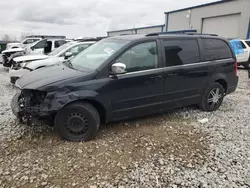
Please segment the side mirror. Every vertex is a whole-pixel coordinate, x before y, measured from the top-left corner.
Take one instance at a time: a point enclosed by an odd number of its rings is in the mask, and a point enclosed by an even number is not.
[[[69,58],[74,54],[70,52],[66,52],[64,56],[64,59],[67,59]]]
[[[123,63],[117,62],[119,63],[114,63],[111,67],[112,74],[116,75],[117,74],[121,74],[126,73],[126,65]]]
[[[32,49],[30,50],[34,51],[35,47],[33,46],[29,48]]]

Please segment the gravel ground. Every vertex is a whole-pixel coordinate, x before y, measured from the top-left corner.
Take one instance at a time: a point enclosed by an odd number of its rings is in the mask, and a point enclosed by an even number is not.
[[[239,70],[240,81],[237,91],[231,95],[226,97],[222,106],[218,111],[211,113],[202,112],[194,106],[171,111],[163,114],[155,115],[134,120],[103,125],[95,140],[84,143],[73,143],[61,141],[57,136],[53,128],[45,126],[28,127],[17,123],[10,109],[10,101],[15,92],[15,88],[10,85],[7,72],[0,68],[0,187],[85,187],[95,188],[100,187],[117,187],[121,188],[130,187],[200,187],[250,187],[250,123],[249,113],[250,109],[250,81],[247,76],[247,71]]]

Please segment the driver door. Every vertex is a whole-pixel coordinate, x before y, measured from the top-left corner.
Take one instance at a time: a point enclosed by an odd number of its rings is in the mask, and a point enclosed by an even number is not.
[[[126,73],[123,74],[113,75],[110,76],[110,81],[107,88],[104,90],[109,91],[108,96],[112,104],[113,119],[118,119],[138,116],[155,113],[161,110],[162,106],[163,82],[163,68],[162,70],[158,51],[157,44],[156,40],[135,45],[129,49],[118,58],[115,63],[122,63],[126,65]]]

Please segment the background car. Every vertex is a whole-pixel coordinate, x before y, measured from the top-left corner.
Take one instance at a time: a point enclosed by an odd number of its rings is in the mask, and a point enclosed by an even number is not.
[[[44,67],[51,66],[58,63],[61,63],[67,59],[71,58],[75,56],[94,43],[96,42],[92,41],[84,42],[80,42],[72,41],[74,42],[69,42],[65,44],[54,50],[54,51],[47,55],[32,55],[22,56],[15,58],[14,57],[14,61],[13,65],[9,71],[10,81],[14,84],[17,79],[30,72],[37,69]],[[43,60],[38,60],[38,59],[42,59]]]
[[[2,55],[2,61],[3,67],[9,69],[7,68],[11,67],[13,58],[19,56],[21,56],[25,54],[25,50],[22,48],[11,48],[13,49],[9,49],[2,51],[1,57]]]
[[[250,45],[249,47],[250,41],[248,40],[244,40],[236,39],[232,39],[234,40],[230,40],[230,42],[231,44],[237,59],[238,64],[239,66],[241,65],[245,67],[243,68],[249,69],[250,67],[249,68],[250,62]]]
[[[51,39],[44,39],[31,44],[27,46],[26,46],[25,50],[26,54],[47,54],[51,52],[55,49],[66,43],[66,40],[64,39],[60,39],[55,38]]]
[[[19,48],[23,48],[28,45],[38,41],[41,40],[42,40],[42,38],[34,37],[30,37],[32,38],[27,38],[20,42],[9,43],[7,44],[7,48],[5,49]]]

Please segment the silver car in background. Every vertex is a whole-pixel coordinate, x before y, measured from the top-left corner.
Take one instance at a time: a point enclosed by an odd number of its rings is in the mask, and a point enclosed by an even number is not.
[[[75,56],[94,43],[96,41],[80,42],[73,41],[65,44],[59,47],[47,55],[32,55],[22,56],[14,58],[13,64],[9,71],[10,80],[12,84],[15,84],[16,80],[28,73],[32,71],[40,68],[54,65],[60,63],[64,62],[67,59],[71,58]]]

